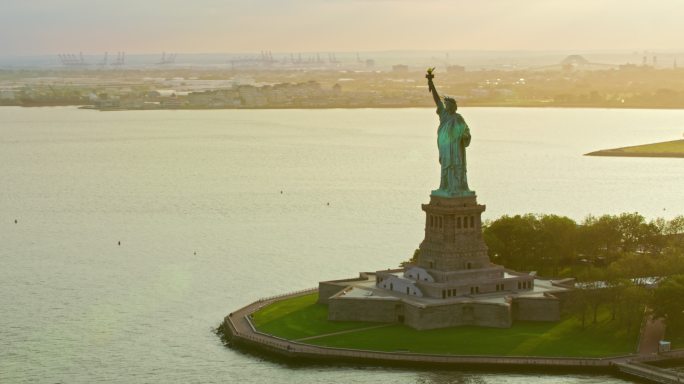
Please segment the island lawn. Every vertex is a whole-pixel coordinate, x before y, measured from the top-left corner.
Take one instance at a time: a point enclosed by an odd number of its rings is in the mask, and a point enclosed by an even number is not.
[[[292,340],[331,333],[376,326],[380,323],[358,322],[336,322],[328,321],[328,310],[327,306],[316,303],[318,299],[318,292],[275,302],[261,309],[252,315],[252,322],[257,330],[280,337]]]
[[[327,320],[327,305],[316,304],[317,293],[279,301],[257,311],[253,316],[253,324],[261,332],[292,340],[307,338],[306,343],[322,346],[391,352],[396,351],[435,354],[506,356],[571,357],[605,357],[631,354],[635,352],[639,329],[635,327],[628,333],[621,329],[617,321],[611,321],[608,311],[600,312],[596,325],[589,320],[584,330],[577,318],[567,317],[558,322],[515,322],[511,328],[504,329],[467,326],[419,331],[400,324],[389,324],[383,327],[376,327],[382,323],[354,322],[335,322]]]

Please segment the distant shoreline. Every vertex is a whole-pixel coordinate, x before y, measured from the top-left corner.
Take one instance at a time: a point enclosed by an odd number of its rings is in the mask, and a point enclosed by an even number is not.
[[[649,144],[608,149],[596,151],[585,154],[585,156],[600,156],[623,157],[647,157],[670,158],[684,158],[684,139],[669,141]]]
[[[98,107],[89,104],[50,102],[45,103],[15,104],[0,104],[0,107],[21,107],[30,108],[64,106],[72,106],[81,109],[86,109],[102,111],[171,110],[241,110],[296,109],[397,109],[420,108],[433,108],[434,104],[427,104],[421,105],[408,103],[404,104],[384,105],[351,105],[331,103],[327,105],[277,105],[255,106],[220,107],[185,106],[181,107],[151,107],[141,108],[119,107]],[[684,109],[682,106],[652,105],[626,105],[622,104],[598,105],[568,104],[548,102],[491,103],[473,103],[461,102],[459,108],[547,108],[570,109],[632,109],[673,110]]]

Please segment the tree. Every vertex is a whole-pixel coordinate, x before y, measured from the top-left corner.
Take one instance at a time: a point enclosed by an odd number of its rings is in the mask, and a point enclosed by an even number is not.
[[[589,313],[590,307],[588,299],[593,293],[593,290],[582,288],[577,288],[570,292],[569,292],[563,304],[564,312],[576,318],[580,321],[582,330],[586,327],[587,316]]]
[[[623,288],[619,303],[619,318],[620,322],[625,328],[628,333],[635,327],[639,326],[644,316],[645,307],[650,300],[651,292],[648,288],[631,283],[631,281],[627,280]]]
[[[511,216],[504,216],[492,222],[486,224],[483,235],[489,248],[490,257],[496,262],[509,268],[525,270],[536,269],[539,265],[538,261],[534,257],[534,251],[537,244],[537,219],[533,214]]]
[[[663,279],[655,290],[651,305],[653,309],[655,317],[660,317],[664,318],[668,326],[680,325],[684,319],[684,300],[681,299],[684,297],[684,274],[676,274]]]
[[[584,221],[579,231],[580,241],[578,245],[580,250],[584,255],[593,259],[600,257],[604,257],[610,259],[614,258],[618,251],[621,238],[621,234],[616,216],[604,215],[598,218],[589,215]]]
[[[543,272],[549,273],[553,276],[558,276],[559,265],[570,265],[574,263],[576,252],[577,228],[577,223],[568,217],[563,217],[555,215],[545,215],[540,217],[538,221],[539,235],[539,245],[537,249],[542,262],[547,261],[551,263],[550,268],[544,268]]]

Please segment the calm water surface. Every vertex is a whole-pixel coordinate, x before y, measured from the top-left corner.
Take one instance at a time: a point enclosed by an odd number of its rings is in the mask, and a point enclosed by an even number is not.
[[[437,117],[431,109],[370,110],[158,111],[104,113],[66,108],[0,109],[0,383],[170,382],[179,383],[321,383],[622,383],[619,379],[603,376],[454,372],[418,372],[410,370],[342,367],[288,367],[225,348],[211,331],[227,313],[260,297],[315,286],[319,280],[354,276],[360,271],[393,267],[410,256],[422,237],[422,204],[438,181],[436,138]],[[470,184],[486,207],[485,218],[525,212],[556,213],[582,219],[585,215],[637,211],[650,218],[684,213],[684,159],[653,159],[582,157],[583,153],[604,148],[676,139],[684,133],[684,111],[472,108],[463,111],[474,136],[468,155]]]

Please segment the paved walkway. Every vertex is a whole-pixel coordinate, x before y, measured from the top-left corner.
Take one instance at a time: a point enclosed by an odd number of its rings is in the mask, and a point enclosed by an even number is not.
[[[380,328],[387,327],[394,325],[395,324],[385,324],[361,328],[357,328],[343,331],[335,332],[324,334],[313,336],[298,339],[294,340],[298,342],[304,341],[327,337],[330,336],[345,334],[374,329]]]
[[[659,341],[663,340],[665,335],[665,324],[662,318],[654,319],[650,314],[642,330],[638,351],[639,355],[648,355],[657,354],[659,351]]]

